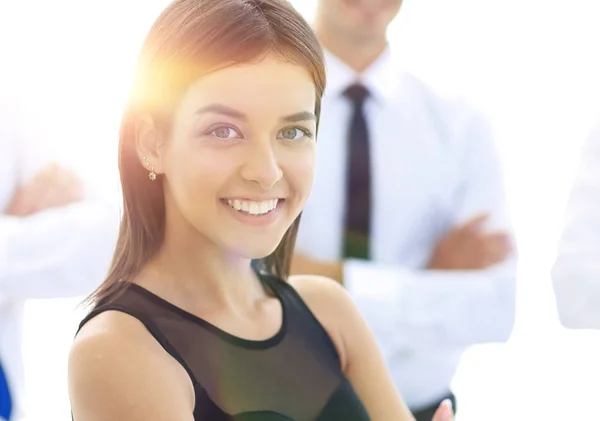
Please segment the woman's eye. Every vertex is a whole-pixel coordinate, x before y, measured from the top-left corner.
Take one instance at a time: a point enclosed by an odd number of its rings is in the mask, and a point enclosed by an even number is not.
[[[236,130],[230,127],[223,126],[212,130],[211,135],[219,139],[231,139],[241,137],[240,133]]]
[[[310,132],[306,129],[298,127],[290,127],[292,128],[288,128],[284,129],[280,132],[282,137],[287,140],[296,140],[300,139],[304,137],[312,137]]]

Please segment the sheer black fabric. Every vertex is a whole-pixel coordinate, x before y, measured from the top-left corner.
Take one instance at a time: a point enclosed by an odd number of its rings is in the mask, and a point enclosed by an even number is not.
[[[369,417],[354,390],[341,371],[339,357],[331,339],[294,289],[288,284],[274,277],[261,275],[262,282],[281,302],[283,313],[282,326],[276,335],[264,341],[255,341],[238,338],[175,306],[137,285],[132,284],[119,296],[109,301],[101,303],[82,321],[80,327],[99,313],[109,310],[123,311],[140,320],[166,351],[182,364],[188,373],[194,385],[196,398],[194,415],[196,421],[306,421],[368,421]]]

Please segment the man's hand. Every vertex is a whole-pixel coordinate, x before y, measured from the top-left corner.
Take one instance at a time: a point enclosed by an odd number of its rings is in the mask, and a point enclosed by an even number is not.
[[[47,209],[64,206],[81,200],[83,196],[83,189],[80,181],[77,176],[73,173],[64,169],[57,164],[51,164],[42,170],[27,184],[18,188],[9,205],[5,212],[7,215],[20,216],[27,216]]]
[[[484,214],[476,217],[449,232],[439,241],[427,267],[431,269],[446,270],[471,270],[484,269],[505,260],[512,248],[509,235],[504,232],[484,232],[483,225],[490,215]]]
[[[293,257],[291,269],[291,274],[305,274],[325,276],[335,280],[343,284],[343,275],[342,262],[329,262],[316,260],[301,254],[295,253]]]

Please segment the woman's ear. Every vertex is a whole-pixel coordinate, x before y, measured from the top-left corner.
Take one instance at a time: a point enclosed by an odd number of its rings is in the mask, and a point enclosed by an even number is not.
[[[148,171],[157,174],[163,174],[162,154],[163,138],[156,126],[154,121],[150,115],[144,115],[137,118],[134,128],[135,132],[136,150],[140,164]]]

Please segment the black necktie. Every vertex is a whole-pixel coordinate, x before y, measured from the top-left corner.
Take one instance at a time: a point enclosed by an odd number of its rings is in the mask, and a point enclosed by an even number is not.
[[[369,247],[371,196],[371,166],[369,148],[369,139],[363,107],[365,100],[369,94],[366,88],[358,83],[350,86],[343,94],[351,101],[353,106],[349,128],[348,137],[346,206],[345,219],[344,247],[343,254],[345,258],[353,258],[366,259],[370,258]]]

